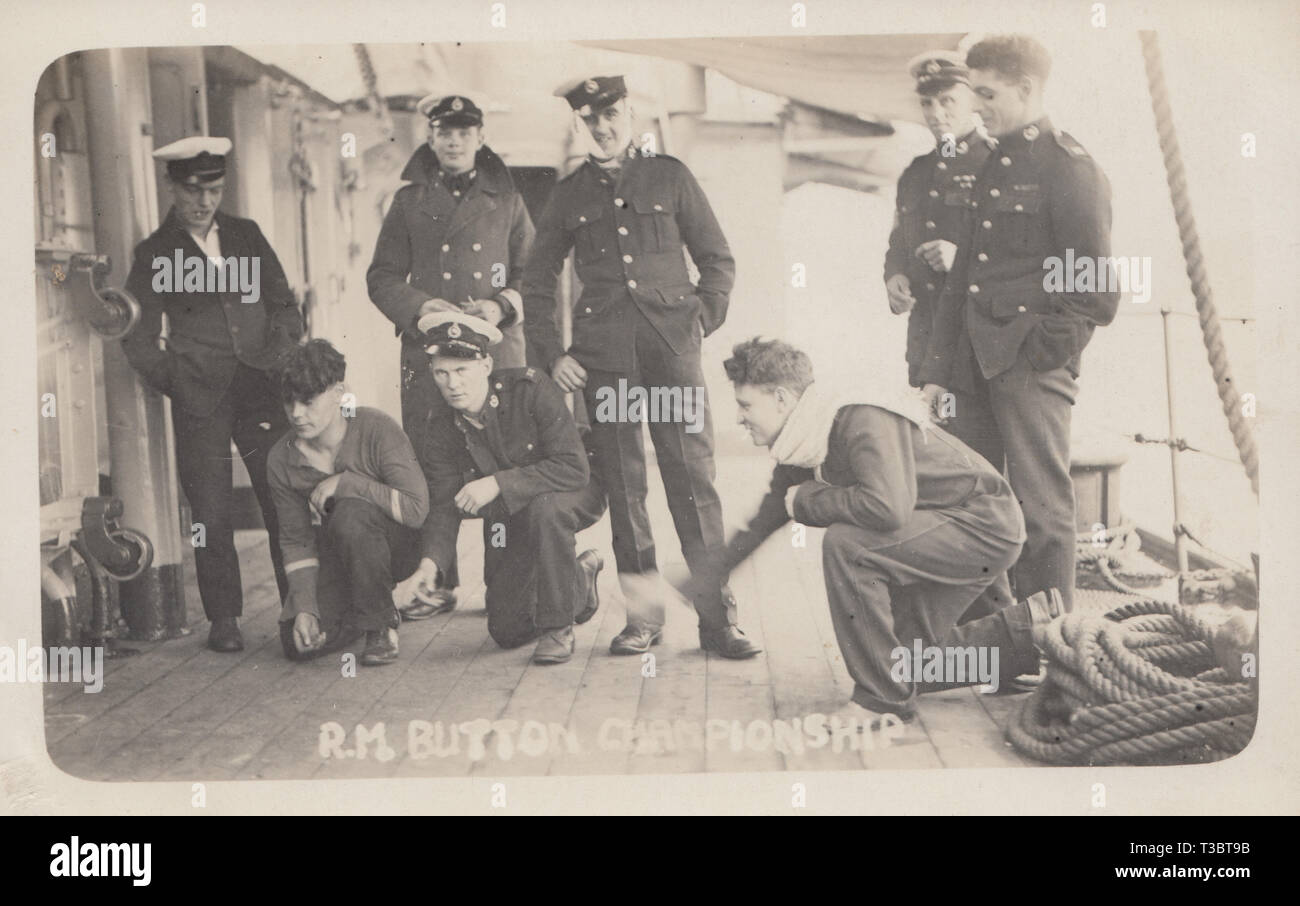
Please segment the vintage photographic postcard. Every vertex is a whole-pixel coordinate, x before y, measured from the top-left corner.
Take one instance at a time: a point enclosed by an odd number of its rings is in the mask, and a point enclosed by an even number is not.
[[[1286,4],[987,3],[965,4],[526,2],[275,5],[139,1],[118,6],[17,4],[6,69],[9,327],[5,332],[8,604],[0,615],[1,797],[11,812],[834,813],[916,812],[1215,813],[1290,811],[1296,807],[1292,576],[1294,415],[1295,21]]]

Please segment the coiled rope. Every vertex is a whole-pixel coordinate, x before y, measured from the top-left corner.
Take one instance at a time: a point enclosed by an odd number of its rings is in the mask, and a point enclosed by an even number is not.
[[[1078,570],[1077,587],[1104,590],[1110,589],[1142,598],[1149,593],[1143,590],[1159,584],[1173,575],[1169,571],[1153,562],[1143,562],[1138,556],[1141,542],[1135,526],[1129,522],[1116,527],[1076,533],[1075,557]]]
[[[1076,611],[1037,630],[1034,637],[1048,659],[1045,679],[1013,713],[1006,736],[1019,752],[1051,764],[1176,763],[1224,758],[1243,749],[1255,731],[1257,695],[1251,684],[1233,681],[1216,663],[1210,646],[1214,630],[1191,609],[1178,604],[1148,599],[1127,603],[1104,614]]]
[[[1158,136],[1188,275],[1194,296],[1203,339],[1224,413],[1227,418],[1238,454],[1250,480],[1253,492],[1258,496],[1258,454],[1251,424],[1243,413],[1240,394],[1233,383],[1229,362],[1200,247],[1199,237],[1188,194],[1186,178],[1172,116],[1157,37],[1155,31],[1140,31],[1140,38]]]

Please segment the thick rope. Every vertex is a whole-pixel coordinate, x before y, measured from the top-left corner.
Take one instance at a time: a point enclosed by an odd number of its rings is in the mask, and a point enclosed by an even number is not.
[[[1035,639],[1049,660],[1045,680],[1012,715],[1006,736],[1019,751],[1039,760],[1055,764],[1164,763],[1227,757],[1244,748],[1253,733],[1257,708],[1256,693],[1249,683],[1233,682],[1215,663],[1211,645],[1214,629],[1189,608],[1173,603],[1149,599],[1125,603],[1104,614],[1075,611],[1035,631]]]
[[[1232,379],[1229,362],[1200,247],[1199,237],[1191,206],[1181,154],[1174,126],[1156,33],[1152,31],[1141,31],[1140,36],[1154,115],[1188,276],[1194,295],[1203,339],[1224,413],[1228,420],[1238,454],[1250,480],[1253,492],[1258,496],[1258,454],[1251,424],[1242,412],[1241,397]]]
[[[1142,564],[1136,559],[1141,543],[1135,527],[1130,522],[1117,527],[1106,528],[1100,538],[1095,532],[1087,531],[1076,534],[1075,556],[1080,578],[1079,588],[1098,588],[1098,583],[1088,581],[1091,570],[1095,570],[1103,583],[1111,589],[1141,598],[1149,593],[1138,588],[1160,584],[1171,575],[1167,569]]]

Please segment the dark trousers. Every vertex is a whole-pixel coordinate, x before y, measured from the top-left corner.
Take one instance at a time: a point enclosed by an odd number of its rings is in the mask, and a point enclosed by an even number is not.
[[[487,515],[483,521],[486,602],[489,635],[503,648],[513,648],[538,638],[542,633],[570,626],[584,599],[585,585],[575,559],[575,534],[597,522],[605,510],[604,498],[600,490],[591,484],[579,491],[542,493],[510,517],[501,520]]]
[[[402,426],[418,456],[422,454],[425,437],[435,416],[450,410],[436,385],[428,366],[427,354],[421,353],[422,359],[415,359],[404,343],[402,350],[401,369],[401,408]],[[440,569],[437,582],[440,588],[453,589],[459,585],[457,556],[453,549],[450,562],[445,569]]]
[[[901,530],[881,533],[843,522],[828,526],[823,543],[823,567],[833,626],[848,672],[855,682],[854,701],[871,710],[904,714],[912,710],[919,683],[893,676],[896,648],[912,650],[916,641],[929,646],[998,647],[999,676],[1007,679],[1038,669],[1038,657],[1031,638],[1029,612],[1022,603],[959,626],[957,620],[1000,572],[1005,571],[1020,553],[1020,543],[1005,541],[959,523],[943,511],[917,511]]]
[[[242,593],[240,569],[233,536],[232,507],[233,462],[230,447],[233,440],[247,470],[271,540],[269,546],[280,597],[283,601],[288,587],[278,542],[278,518],[266,475],[266,459],[271,445],[288,430],[288,422],[268,374],[239,363],[232,383],[214,411],[205,417],[186,412],[180,405],[173,406],[176,458],[180,481],[191,509],[192,521],[203,526],[203,544],[195,547],[197,581],[206,617],[211,620],[242,615]]]
[[[405,579],[414,572],[419,562],[420,533],[397,522],[371,502],[354,498],[335,498],[317,534],[319,567],[317,587],[317,597],[322,629],[348,622],[357,629],[370,631],[398,626],[398,616],[391,596],[396,581]]]
[[[602,386],[618,390],[620,378],[630,387],[679,387],[701,395],[702,431],[689,433],[683,419],[648,424],[666,494],[668,505],[685,559],[693,575],[703,574],[725,545],[721,503],[713,484],[715,477],[713,429],[698,346],[679,355],[674,353],[636,308],[629,318],[635,329],[634,358],[622,372],[589,369],[584,394],[591,431],[588,441],[594,478],[608,496],[615,557],[619,573],[641,573],[656,569],[655,546],[645,502],[647,490],[646,458],[640,422],[617,421],[607,422],[597,419],[598,391]],[[718,629],[736,619],[724,602],[721,584],[711,585],[693,600],[703,629]]]
[[[1075,498],[1070,472],[1070,430],[1071,412],[1078,386],[1065,367],[1046,372],[1036,372],[1022,354],[1011,369],[988,380],[976,375],[973,392],[955,392],[955,414],[946,428],[1005,474],[1024,512],[1027,540],[1022,555],[1011,571],[1014,595],[1018,600],[1048,588],[1058,588],[1067,609],[1071,609],[1075,580]]]
[[[391,599],[396,580],[405,579],[415,570],[420,558],[420,533],[397,522],[373,503],[355,498],[335,498],[331,509],[316,532],[319,567],[317,578],[317,603],[320,627],[327,637],[326,649],[302,655],[292,642],[292,621],[281,621],[281,633],[284,650],[292,660],[305,660],[338,649],[359,633],[399,626],[400,618]]]

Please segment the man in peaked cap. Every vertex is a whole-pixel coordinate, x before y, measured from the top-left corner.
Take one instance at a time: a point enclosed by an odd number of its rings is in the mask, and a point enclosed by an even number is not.
[[[645,504],[646,466],[640,421],[605,421],[600,416],[600,400],[618,387],[696,388],[703,399],[703,430],[688,430],[683,417],[650,422],[649,426],[675,527],[688,565],[695,571],[724,543],[721,504],[714,486],[713,436],[700,357],[702,339],[723,324],[734,280],[735,262],[707,199],[685,164],[667,155],[642,155],[632,146],[632,113],[622,76],[597,76],[566,83],[556,90],[586,125],[595,148],[587,160],[557,185],[543,214],[524,280],[525,329],[534,350],[562,391],[583,391],[591,426],[592,468],[609,501],[614,547],[620,578],[630,603],[638,605],[657,574],[654,541]],[[747,658],[759,652],[737,627],[734,597],[717,583],[695,596],[702,647],[728,657]],[[613,654],[642,654],[662,638],[662,600],[655,596],[628,614],[628,625],[610,644]],[[576,271],[584,289],[573,310],[572,345],[564,349],[556,323],[556,286],[569,249],[575,250]],[[682,249],[688,250],[699,272],[698,284],[692,283]]]
[[[484,571],[489,634],[504,649],[538,641],[532,660],[541,664],[565,663],[575,650],[574,625],[588,622],[597,610],[596,577],[603,563],[594,549],[574,558],[575,534],[598,521],[604,509],[603,495],[590,484],[586,452],[560,389],[540,371],[531,367],[496,370],[487,346],[500,342],[502,332],[482,319],[456,312],[433,312],[419,319],[431,375],[448,406],[438,412],[418,454],[428,482],[431,512],[424,525],[423,558],[417,571],[396,593],[400,601],[415,586],[433,587],[438,574],[453,561],[460,522],[467,517],[483,519]]]
[[[930,354],[936,305],[955,260],[958,243],[964,240],[975,212],[976,176],[996,142],[984,134],[975,111],[975,98],[970,86],[969,72],[960,53],[936,49],[919,54],[908,63],[907,70],[915,81],[921,112],[937,143],[933,150],[914,159],[900,178],[896,195],[896,215],[883,270],[892,313],[909,313],[906,352],[910,384],[922,387],[921,370]],[[980,614],[990,613],[1010,603],[1010,588],[1003,575],[982,595],[973,608]]]
[[[933,150],[914,159],[901,176],[896,195],[896,216],[886,256],[884,274],[891,309],[896,315],[910,312],[906,355],[911,385],[920,387],[919,371],[928,351],[935,303],[955,257],[956,244],[964,234],[973,208],[975,175],[989,153],[990,143],[979,133],[967,68],[955,52],[931,51],[920,54],[908,63],[908,70],[916,85],[921,111],[937,145]]]
[[[504,163],[485,143],[482,111],[469,97],[429,95],[418,102],[417,111],[428,119],[428,141],[416,150],[400,176],[410,183],[398,189],[382,225],[366,278],[370,299],[392,322],[401,339],[401,391],[402,423],[418,450],[433,410],[444,406],[428,368],[418,319],[434,311],[469,311],[499,328],[504,336],[493,357],[503,369],[525,365],[521,288],[524,264],[535,234],[532,221]],[[455,604],[456,569],[454,560],[443,567],[445,605]]]
[[[934,342],[920,377],[932,399],[950,390],[955,398],[955,413],[948,423],[950,430],[1006,474],[1024,509],[1028,540],[1011,576],[1017,598],[1056,587],[1070,607],[1075,582],[1075,513],[1070,468],[1070,412],[1076,396],[1081,354],[1096,327],[1111,323],[1117,311],[1118,293],[1080,285],[1070,292],[1048,291],[1044,274],[1053,261],[1110,258],[1110,186],[1103,172],[1077,141],[1054,127],[1043,110],[1043,87],[1050,70],[1050,57],[1038,41],[1024,35],[990,37],[972,46],[966,56],[979,114],[999,143],[979,173],[974,199],[979,206],[961,246],[936,317]]]
[[[212,624],[207,645],[217,651],[237,651],[244,647],[237,619],[242,613],[241,576],[233,538],[231,441],[235,443],[252,482],[271,541],[270,552],[282,600],[288,587],[278,543],[278,520],[266,475],[267,450],[289,428],[269,374],[280,358],[296,345],[305,331],[300,310],[277,257],[256,222],[220,212],[226,164],[232,145],[228,138],[194,136],[156,150],[153,157],[164,162],[173,203],[161,226],[137,246],[125,286],[141,302],[141,321],[122,342],[125,355],[146,383],[171,398],[178,474],[203,543],[195,543],[196,571],[204,612]],[[169,334],[161,340],[162,314],[168,315]]]

